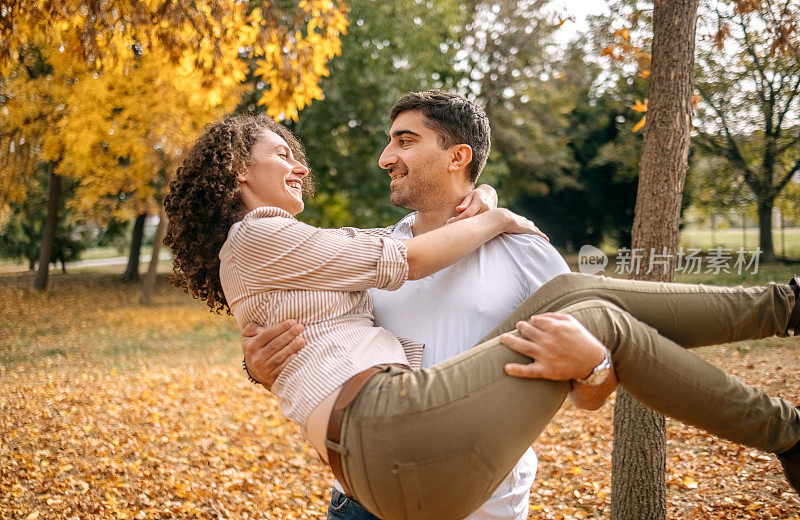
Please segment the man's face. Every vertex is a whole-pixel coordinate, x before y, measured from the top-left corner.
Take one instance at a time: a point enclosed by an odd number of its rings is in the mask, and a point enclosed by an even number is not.
[[[390,186],[390,201],[393,205],[419,211],[437,209],[445,195],[445,181],[447,177],[448,151],[441,148],[437,133],[425,125],[425,117],[420,111],[406,111],[399,114],[391,126],[389,143],[383,151],[379,159],[379,166],[387,170],[392,180]]]

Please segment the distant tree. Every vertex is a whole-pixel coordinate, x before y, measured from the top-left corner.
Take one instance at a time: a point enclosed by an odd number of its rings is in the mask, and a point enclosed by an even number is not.
[[[134,219],[131,232],[131,239],[128,260],[125,271],[122,276],[123,282],[135,282],[139,281],[140,252],[144,237],[144,230],[147,213],[141,213]]]
[[[465,40],[469,50],[467,59],[472,88],[485,106],[492,130],[494,157],[504,164],[507,191],[533,196],[541,195],[566,186],[576,186],[575,170],[576,164],[569,148],[569,115],[575,106],[575,99],[583,85],[568,78],[563,68],[553,36],[559,25],[558,17],[543,10],[548,2],[541,0],[501,0],[497,2],[476,2],[472,22],[467,26]]]
[[[600,88],[600,67],[592,63],[584,49],[586,42],[578,41],[570,45],[559,61],[558,76],[551,80],[557,88],[569,94],[571,105],[565,114],[565,145],[573,166],[560,174],[569,178],[570,182],[554,182],[538,177],[535,167],[524,173],[528,181],[516,182],[518,168],[509,166],[509,173],[500,184],[504,200],[512,200],[512,207],[534,218],[538,225],[547,232],[553,243],[576,250],[585,244],[599,245],[604,241],[626,246],[630,244],[630,233],[633,217],[641,142],[640,136],[631,132],[632,121],[639,119],[630,107],[630,99],[640,95],[645,86],[642,79],[629,84],[624,77]],[[537,178],[544,189],[525,189],[525,184]]]
[[[698,56],[696,88],[703,98],[697,109],[697,131],[696,144],[707,152],[723,158],[731,164],[729,181],[741,177],[756,199],[760,232],[759,245],[762,251],[762,261],[771,262],[776,259],[772,235],[772,215],[776,199],[800,169],[800,44],[797,32],[800,21],[800,1],[790,0],[783,2],[729,1],[713,2],[705,7]]]
[[[0,228],[0,256],[13,259],[26,261],[29,270],[33,271],[40,260],[44,222],[47,205],[47,192],[49,172],[44,164],[29,181],[28,197],[20,203],[12,203],[5,223]],[[66,178],[58,204],[59,219],[53,234],[53,242],[47,263],[60,262],[64,272],[66,262],[77,260],[81,252],[94,243],[93,232],[74,210],[66,205],[75,190],[75,182]]]
[[[10,203],[25,198],[24,179],[42,162],[51,168],[48,211],[41,255],[47,259],[58,217],[57,203],[62,176],[81,179],[75,203],[93,211],[102,210],[105,203],[118,204],[111,195],[136,194],[133,200],[150,201],[164,183],[163,174],[171,171],[182,146],[206,123],[233,108],[249,67],[254,67],[253,76],[267,85],[259,99],[272,117],[294,118],[301,108],[321,94],[317,83],[328,72],[324,64],[339,51],[339,36],[347,27],[342,8],[333,2],[302,2],[295,4],[217,0],[190,3],[183,0],[156,5],[126,0],[103,2],[24,2],[13,0],[0,7],[0,61],[0,219]],[[47,286],[47,262],[42,262],[35,284],[40,289]]]
[[[722,219],[729,220],[732,214],[745,214],[757,218],[757,207],[754,195],[745,184],[743,175],[736,175],[735,167],[724,158],[712,153],[707,152],[704,148],[697,146],[695,141],[692,153],[684,191],[688,203],[695,212],[702,217],[714,221],[712,228],[716,228],[716,221]]]

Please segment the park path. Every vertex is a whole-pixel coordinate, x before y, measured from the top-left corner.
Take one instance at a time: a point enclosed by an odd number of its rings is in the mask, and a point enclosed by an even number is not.
[[[124,265],[129,261],[127,256],[116,257],[99,259],[83,260],[66,263],[67,271],[78,268],[83,268],[102,267],[118,265]],[[24,273],[28,271],[27,265],[4,265],[0,266],[0,274]],[[140,265],[144,265],[150,261],[151,255],[143,253],[140,257]],[[162,252],[159,256],[159,260],[170,260],[172,255],[168,252]],[[51,264],[51,269],[59,269],[60,265]]]

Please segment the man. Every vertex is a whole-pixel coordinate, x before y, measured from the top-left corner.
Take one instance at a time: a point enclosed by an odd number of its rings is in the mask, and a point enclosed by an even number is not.
[[[375,323],[402,337],[424,342],[423,368],[455,356],[476,345],[546,281],[569,270],[565,261],[544,238],[532,235],[501,235],[455,264],[425,279],[407,282],[397,291],[370,290],[374,305]],[[474,207],[460,214],[488,157],[490,146],[490,131],[487,117],[481,107],[461,96],[437,91],[409,93],[399,100],[391,112],[390,140],[379,159],[379,164],[391,177],[390,203],[414,211],[385,232],[401,240],[433,230],[474,213]],[[243,345],[246,351],[258,349],[259,357],[247,361],[248,369],[257,379],[270,385],[303,345],[302,325],[285,323],[266,329],[250,327],[244,330]],[[527,518],[530,489],[535,476],[537,460],[533,450],[529,449],[491,498],[468,518],[475,520]],[[328,512],[328,520],[378,519],[353,500],[344,496],[337,484]],[[506,370],[512,375],[525,375],[525,367],[509,366]]]

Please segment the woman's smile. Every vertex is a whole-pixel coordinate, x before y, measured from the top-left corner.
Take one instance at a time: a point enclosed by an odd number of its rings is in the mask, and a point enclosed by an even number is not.
[[[248,210],[263,206],[275,206],[295,215],[303,210],[303,182],[309,171],[306,165],[296,159],[286,141],[274,132],[265,131],[263,135],[253,146],[251,162],[247,172],[238,178],[241,186],[242,199]]]

